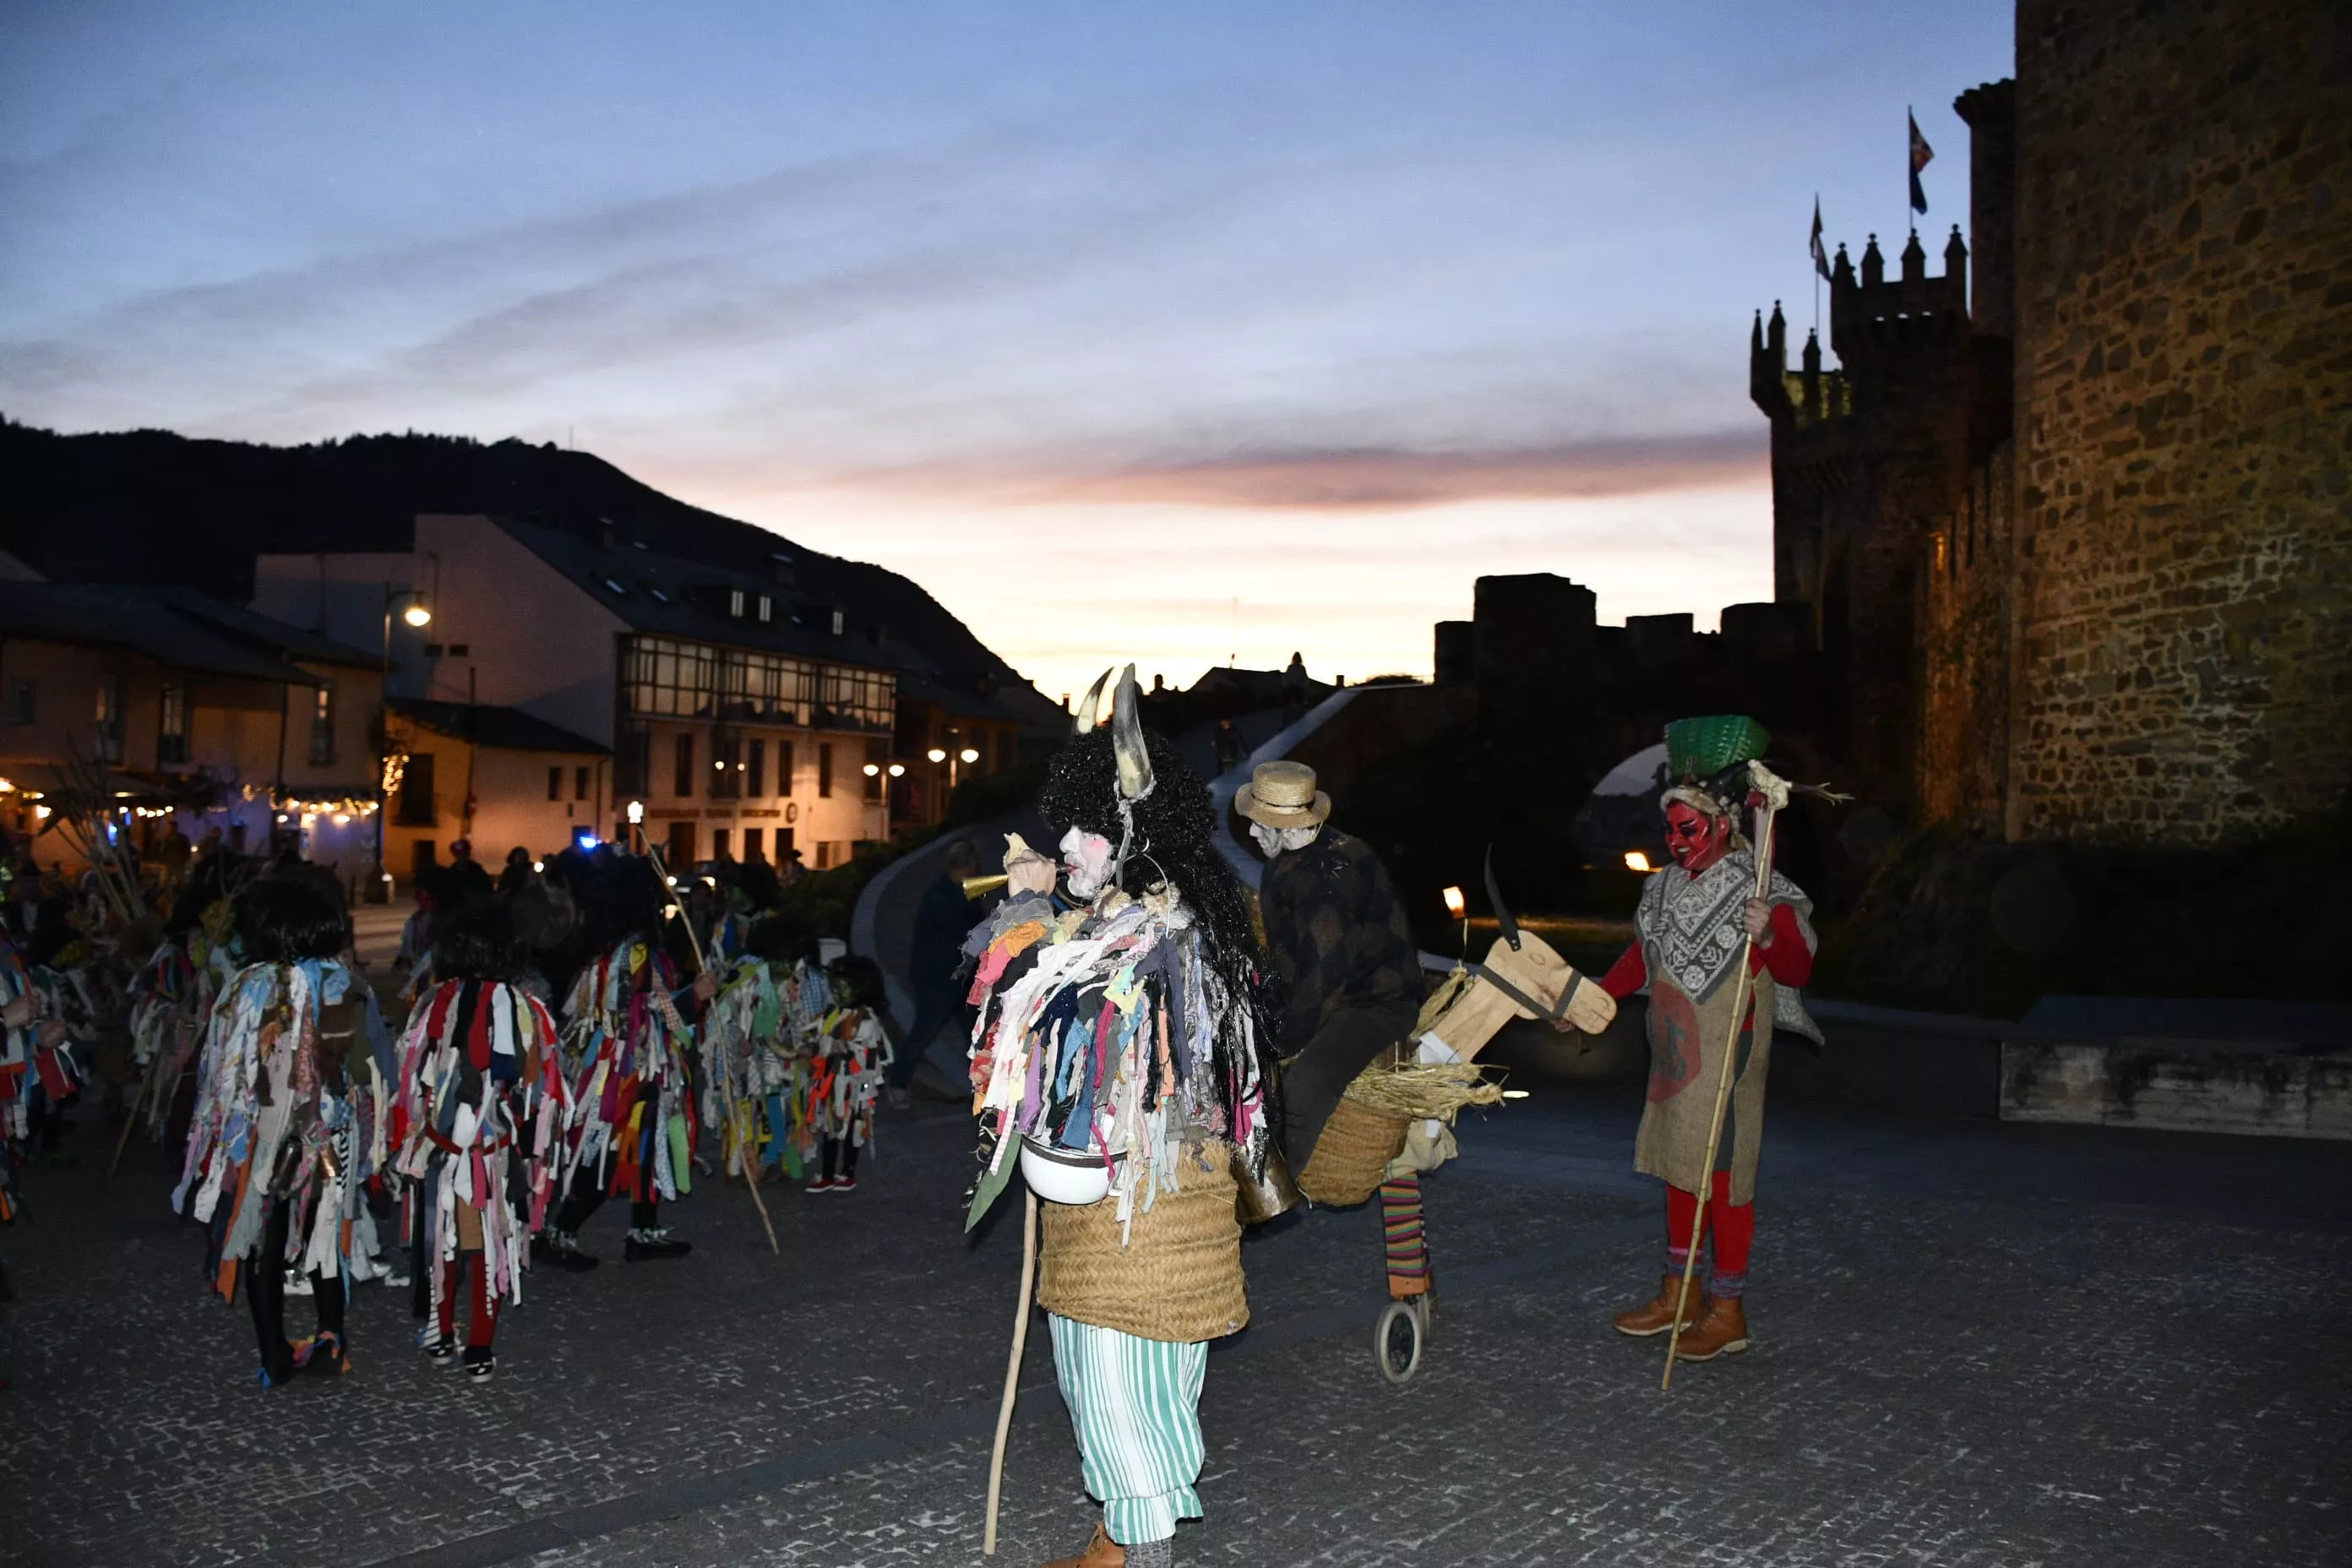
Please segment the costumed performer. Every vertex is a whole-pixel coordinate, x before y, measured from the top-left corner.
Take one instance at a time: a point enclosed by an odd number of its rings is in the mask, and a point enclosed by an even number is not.
[[[1307,764],[1281,760],[1258,765],[1235,795],[1234,810],[1250,822],[1249,834],[1267,860],[1258,894],[1268,956],[1288,992],[1276,1022],[1276,1052],[1282,1058],[1283,1149],[1292,1173],[1306,1172],[1318,1139],[1349,1084],[1384,1051],[1412,1037],[1423,996],[1417,944],[1385,868],[1370,845],[1329,824],[1332,802]],[[1423,1231],[1419,1170],[1400,1160],[1379,1188],[1392,1294],[1401,1297],[1427,1291],[1428,1257]]]
[[[809,1057],[811,1121],[820,1148],[820,1174],[807,1185],[810,1192],[854,1192],[860,1151],[873,1141],[876,1103],[894,1058],[893,1047],[875,1007],[866,1005],[869,997],[878,1001],[881,990],[879,973],[868,961],[845,957],[837,961],[828,975],[832,1005],[815,1019]]]
[[[1771,872],[1767,898],[1756,899],[1756,853],[1738,826],[1738,813],[1750,804],[1749,761],[1761,757],[1768,737],[1751,720],[1681,721],[1667,729],[1670,787],[1661,796],[1670,863],[1645,882],[1635,912],[1635,939],[1601,983],[1620,1000],[1648,984],[1651,1068],[1634,1169],[1667,1183],[1667,1268],[1656,1299],[1615,1316],[1615,1327],[1625,1334],[1645,1338],[1675,1330],[1678,1306],[1683,1325],[1676,1359],[1699,1363],[1748,1348],[1744,1306],[1770,1048],[1777,1029],[1820,1042],[1820,1031],[1801,1003],[1817,945],[1810,899],[1779,871]],[[1713,1172],[1702,1169],[1733,1030],[1734,981],[1742,952],[1750,952],[1751,1001],[1740,1027],[1728,1109]],[[1694,1274],[1690,1299],[1680,1300],[1692,1237],[1704,1204],[1714,1268]]]
[[[1040,807],[1064,837],[1059,869],[1013,837],[1008,848],[1008,898],[966,943],[978,967],[969,998],[979,1009],[971,1071],[986,1136],[974,1219],[1019,1165],[1044,1202],[1036,1300],[1047,1310],[1059,1386],[1072,1417],[1087,1488],[1103,1514],[1084,1551],[1048,1568],[1155,1568],[1173,1563],[1176,1523],[1202,1513],[1195,1484],[1205,1455],[1197,1408],[1211,1341],[1240,1331],[1249,1316],[1241,1260],[1236,1179],[1257,1181],[1268,1158],[1271,1058],[1259,1009],[1264,964],[1237,879],[1215,849],[1206,788],[1170,743],[1139,729],[1131,667],[1118,687],[1113,732],[1084,728],[1053,761]]]
[[[769,916],[753,926],[745,940],[746,952],[734,963],[705,1012],[698,1032],[702,1053],[702,1121],[723,1129],[721,1169],[735,1172],[738,1144],[750,1143],[741,1165],[757,1180],[773,1169],[796,1179],[814,1147],[809,1104],[809,1047],[823,1016],[832,1010],[832,995],[823,970],[810,962],[815,947],[803,924],[789,916]]]
[[[469,1380],[491,1377],[500,1298],[520,1304],[528,1237],[544,1221],[562,1151],[557,1137],[570,1094],[559,1061],[557,1024],[543,1004],[510,980],[518,959],[509,912],[501,901],[477,901],[452,916],[436,936],[433,962],[436,983],[420,999],[397,1045],[399,1092],[394,1117],[401,1171],[424,1215],[425,1250],[411,1263],[430,1283],[431,1326],[423,1343],[426,1359],[442,1365],[457,1364],[457,1305],[461,1287],[470,1299],[462,1363]]]
[[[259,1346],[264,1385],[281,1384],[299,1366],[331,1374],[348,1369],[344,1309],[358,1242],[362,1187],[384,1156],[383,1083],[361,1021],[357,981],[335,956],[346,945],[345,913],[303,882],[264,879],[241,889],[234,907],[239,943],[251,961],[233,977],[211,1016],[203,1052],[183,1179],[173,1194],[173,1207],[209,1226],[208,1273],[224,1300],[233,1299],[241,1264]],[[289,1344],[283,1328],[288,1266],[311,1283],[319,1324],[314,1338]]]
[[[681,988],[676,966],[661,946],[668,904],[650,860],[619,856],[593,880],[583,910],[583,930],[597,954],[573,978],[563,1009],[563,1056],[573,1095],[567,1116],[566,1197],[546,1233],[549,1251],[561,1267],[592,1268],[596,1260],[579,1247],[578,1231],[610,1195],[628,1198],[631,1218],[623,1256],[630,1262],[684,1257],[692,1247],[659,1224],[659,1203],[690,1192],[697,1117],[689,1064],[693,1033],[681,1007],[697,1009],[717,991],[717,979],[707,971]]]

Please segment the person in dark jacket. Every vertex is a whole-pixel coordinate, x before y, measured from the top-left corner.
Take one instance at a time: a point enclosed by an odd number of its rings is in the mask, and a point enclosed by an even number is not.
[[[909,1100],[908,1086],[930,1043],[959,1010],[960,993],[954,980],[962,962],[961,947],[983,911],[966,896],[962,883],[978,870],[978,855],[968,840],[958,839],[946,849],[942,874],[927,886],[915,917],[908,973],[917,1003],[914,1025],[897,1052],[887,1079],[887,1100],[895,1109],[904,1109]]]
[[[1283,1150],[1293,1172],[1302,1169],[1345,1088],[1381,1051],[1409,1037],[1423,997],[1417,948],[1386,870],[1369,844],[1328,826],[1331,797],[1317,788],[1314,770],[1295,761],[1261,763],[1235,797],[1234,809],[1251,822],[1251,836],[1268,858],[1259,895],[1268,952],[1289,993],[1275,1024],[1276,1050],[1283,1059]]]

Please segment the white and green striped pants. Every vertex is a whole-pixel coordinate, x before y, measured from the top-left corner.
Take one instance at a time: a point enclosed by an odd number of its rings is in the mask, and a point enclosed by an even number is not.
[[[1104,1526],[1113,1541],[1126,1546],[1172,1538],[1179,1519],[1201,1517],[1201,1503],[1193,1484],[1203,1464],[1203,1444],[1197,1414],[1208,1352],[1206,1342],[1175,1343],[1150,1340],[1048,1313],[1060,1391],[1072,1416],[1087,1490],[1103,1503]]]

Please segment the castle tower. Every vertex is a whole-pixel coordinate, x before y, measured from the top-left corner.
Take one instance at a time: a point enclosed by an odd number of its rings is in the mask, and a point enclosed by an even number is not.
[[[1914,234],[1891,279],[1875,236],[1870,237],[1858,270],[1840,246],[1831,281],[1830,344],[1839,365],[1824,369],[1820,342],[1809,337],[1798,372],[1790,374],[1778,305],[1768,333],[1751,332],[1751,397],[1771,422],[1776,599],[1810,605],[1815,640],[1841,687],[1849,723],[1838,765],[1872,803],[1901,817],[1916,810],[1921,676],[1918,613],[1920,560],[1936,529],[1967,483],[1973,354],[1967,294],[1966,247],[1955,232],[1942,276],[1928,276],[1925,248]]]

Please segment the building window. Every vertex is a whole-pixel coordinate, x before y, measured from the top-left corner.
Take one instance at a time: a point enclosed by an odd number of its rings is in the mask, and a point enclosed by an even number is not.
[[[668,826],[667,863],[672,873],[682,875],[696,864],[696,847],[697,825],[689,821],[672,821]]]
[[[311,721],[309,749],[309,762],[314,765],[326,765],[334,763],[337,754],[335,734],[333,689],[331,685],[320,685],[315,691],[311,707]]]
[[[773,603],[772,596],[766,595],[760,595],[757,600],[757,619],[764,624],[772,622]]]
[[[776,793],[779,797],[790,797],[795,790],[795,743],[788,739],[777,742],[777,768]]]
[[[551,802],[560,801],[562,796],[562,768],[559,765],[551,765],[547,771],[547,799]]]
[[[866,743],[866,759],[864,775],[864,798],[870,803],[883,800],[887,779],[886,770],[889,763],[889,742],[882,740],[869,740]]]
[[[678,798],[691,798],[695,794],[695,742],[692,733],[681,733],[674,739],[674,765],[673,792]]]
[[[729,612],[733,618],[740,618],[745,615],[747,595],[742,588],[736,588],[730,591]]]
[[[591,790],[591,769],[583,764],[573,769],[573,797],[575,801],[584,802],[589,800]]]
[[[712,858],[719,860],[731,859],[731,843],[732,830],[726,827],[715,827],[712,836]]]
[[[159,705],[159,723],[157,752],[159,764],[185,763],[189,758],[187,690],[184,684],[168,682],[161,688]]]
[[[821,742],[817,749],[817,794],[822,798],[830,798],[832,792],[835,746],[830,742]]]
[[[10,680],[7,692],[6,722],[13,725],[29,725],[35,722],[37,708],[35,681],[22,678]]]
[[[757,827],[746,827],[743,831],[743,853],[746,862],[763,858],[764,830]]]
[[[624,659],[624,685],[628,711],[634,715],[712,718],[719,695],[718,651],[707,646],[656,637],[632,638]]]
[[[435,800],[435,755],[430,752],[412,752],[407,758],[401,775],[396,809],[396,821],[400,826],[430,827],[436,825]]]
[[[754,738],[748,741],[745,776],[745,795],[751,799],[764,798],[767,795],[766,752],[767,744],[764,739]]]
[[[866,729],[887,731],[894,726],[895,680],[890,672],[827,665],[822,671],[822,705],[814,722],[821,727]]]
[[[818,700],[821,683],[817,666],[808,662],[753,653],[729,651],[719,657],[719,712],[724,718],[764,720],[795,725],[808,722],[809,710]]]
[[[625,723],[616,737],[614,789],[618,795],[643,795],[651,792],[653,742],[650,727],[642,723]]]
[[[120,675],[110,674],[100,678],[96,689],[93,750],[97,761],[118,764],[122,759],[122,688]]]

